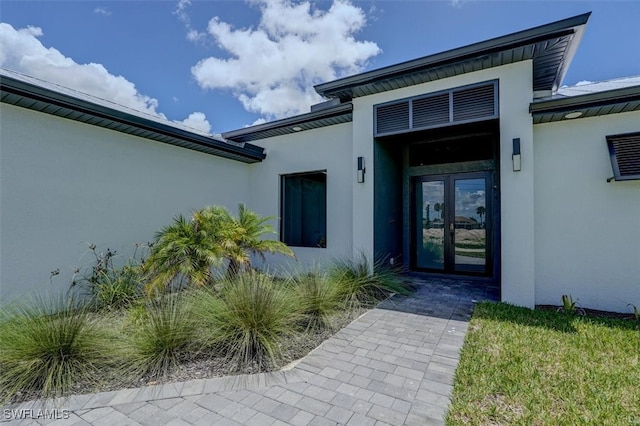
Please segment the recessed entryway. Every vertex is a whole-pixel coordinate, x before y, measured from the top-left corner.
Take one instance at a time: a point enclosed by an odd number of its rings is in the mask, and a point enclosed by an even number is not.
[[[481,280],[498,283],[500,274],[500,258],[499,171],[497,166],[499,157],[499,120],[490,120],[480,122],[376,139],[374,188],[375,202],[375,249],[378,256],[384,256],[404,265],[407,270],[451,276],[472,276]]]

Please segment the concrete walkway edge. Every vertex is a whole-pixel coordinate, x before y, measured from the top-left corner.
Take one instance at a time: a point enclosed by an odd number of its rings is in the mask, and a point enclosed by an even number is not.
[[[495,291],[471,281],[409,278],[418,291],[411,297],[394,296],[360,317],[320,345],[290,369],[276,372],[203,379],[70,397],[44,402],[29,402],[4,408],[1,423],[9,425],[49,424],[54,425],[259,425],[444,425],[455,372],[473,306],[476,300],[496,300]]]

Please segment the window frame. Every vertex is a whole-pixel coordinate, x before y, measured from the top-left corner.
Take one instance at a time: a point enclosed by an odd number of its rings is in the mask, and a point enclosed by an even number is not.
[[[632,143],[638,143],[638,152],[630,155],[633,155],[634,160],[636,161],[640,160],[640,132],[633,132],[629,133],[612,135],[607,135],[606,138],[612,169],[614,174],[613,178],[617,181],[636,180],[640,180],[640,167],[637,174],[621,174],[618,159],[618,154],[614,146],[614,143],[622,139],[634,139]]]
[[[281,174],[279,175],[280,185],[280,192],[279,196],[280,200],[279,206],[280,210],[279,236],[279,240],[291,247],[312,248],[327,248],[327,197],[328,193],[327,182],[327,169],[317,169],[319,170]],[[308,176],[309,175],[318,175],[323,173],[324,177],[324,229],[325,233],[324,238],[324,245],[302,245],[290,244],[285,241],[285,230],[286,220],[285,216],[286,210],[285,202],[286,198],[286,190],[285,183],[287,178]]]

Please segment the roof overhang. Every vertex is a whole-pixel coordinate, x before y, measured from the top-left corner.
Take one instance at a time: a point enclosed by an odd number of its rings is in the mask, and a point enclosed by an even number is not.
[[[30,82],[28,76],[13,75],[7,70],[0,70],[0,98],[1,102],[101,127],[136,136],[246,163],[261,162],[266,156],[263,148],[248,144],[228,143],[215,137],[193,132],[174,126],[155,117],[146,117],[140,113],[113,108],[91,101],[91,97],[81,98]]]
[[[535,101],[530,104],[529,110],[533,117],[533,123],[537,124],[582,118],[635,111],[640,111],[640,86],[633,86],[620,89],[613,90],[568,97],[556,97],[548,99]],[[566,115],[574,113],[572,118]]]
[[[485,69],[526,60],[533,60],[533,91],[538,92],[555,92],[560,85],[582,37],[584,29],[591,13],[581,15],[459,48],[321,84],[315,86],[316,92],[325,97],[346,100],[369,95]]]
[[[346,103],[335,106],[267,123],[228,132],[221,134],[226,139],[238,142],[247,142],[276,136],[280,136],[342,123],[352,122],[352,111],[353,107],[351,103]]]

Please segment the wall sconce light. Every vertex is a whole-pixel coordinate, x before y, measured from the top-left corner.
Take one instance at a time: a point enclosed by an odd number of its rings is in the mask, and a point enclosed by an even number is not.
[[[514,172],[519,171],[521,171],[521,155],[520,138],[514,138],[512,142],[513,142],[513,155],[512,153],[513,170]]]
[[[358,157],[357,160],[357,182],[360,183],[364,183],[365,179],[365,175],[364,177],[366,171],[364,157]]]

